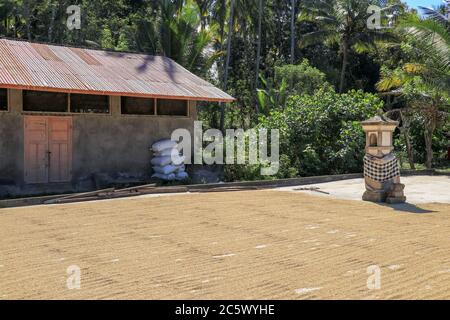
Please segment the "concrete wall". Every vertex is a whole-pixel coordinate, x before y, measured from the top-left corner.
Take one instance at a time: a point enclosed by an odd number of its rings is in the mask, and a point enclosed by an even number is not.
[[[24,137],[22,109],[22,90],[9,90],[8,94],[9,106],[9,110],[5,112],[0,111],[0,186],[13,184],[20,185],[23,180],[23,173],[24,145],[23,141]]]
[[[102,115],[70,114],[73,120],[73,166],[71,187],[76,190],[84,189],[81,182],[90,180],[93,174],[101,174],[108,175],[114,178],[121,177],[148,179],[151,173],[150,161],[152,156],[150,146],[158,140],[169,137],[174,129],[185,128],[193,132],[194,121],[197,115],[195,102],[189,102],[189,117],[120,115],[120,97],[110,97],[111,115]],[[23,183],[24,170],[23,165],[24,140],[23,131],[22,94],[21,90],[9,90],[10,108],[9,112],[0,112],[0,197],[6,193],[13,194],[18,192],[27,193],[31,190],[48,190],[43,186],[36,185],[31,189]],[[16,185],[13,189],[11,184]]]

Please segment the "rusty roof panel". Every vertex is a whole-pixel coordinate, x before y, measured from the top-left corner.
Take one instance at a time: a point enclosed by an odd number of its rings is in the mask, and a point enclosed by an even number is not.
[[[83,50],[78,48],[70,48],[70,50],[71,50],[77,55],[85,62],[90,65],[101,65],[101,63],[89,54]]]
[[[55,55],[51,49],[47,46],[44,46],[35,44],[31,44],[34,49],[46,60],[61,61],[59,57]]]
[[[231,96],[190,72],[172,60],[166,57],[102,51],[33,43],[4,39],[0,39],[0,86],[11,88],[57,91],[92,94],[117,95],[128,95],[140,97],[151,97],[228,102],[235,100]]]

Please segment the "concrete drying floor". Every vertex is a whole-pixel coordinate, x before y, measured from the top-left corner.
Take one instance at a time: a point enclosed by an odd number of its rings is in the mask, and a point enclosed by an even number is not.
[[[401,180],[405,185],[405,193],[408,203],[416,204],[431,203],[450,203],[450,176],[412,176],[408,177],[402,177]],[[329,195],[308,191],[300,191],[305,193],[334,198],[338,199],[357,200],[362,201],[362,196],[365,190],[364,179],[353,179],[328,183],[309,185],[307,186],[291,187],[277,189],[283,191],[294,191],[294,189],[299,188],[319,187],[321,191],[325,191],[331,194]]]
[[[409,205],[400,209],[375,204],[314,196],[298,192],[251,191],[245,192],[196,194],[165,197],[145,197],[87,203],[6,209],[0,209],[0,299],[303,299],[329,298],[334,299],[391,299],[450,298],[450,204],[433,204]],[[381,269],[381,290],[367,289],[367,268],[374,265]],[[69,266],[78,266],[81,270],[81,290],[69,290],[66,285]]]

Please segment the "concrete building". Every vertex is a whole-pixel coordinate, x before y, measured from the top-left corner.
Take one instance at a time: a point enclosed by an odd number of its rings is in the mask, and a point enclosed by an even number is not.
[[[118,181],[145,181],[151,175],[150,154],[149,149],[153,142],[166,138],[177,128],[186,128],[192,131],[196,114],[197,101],[232,102],[233,98],[185,69],[170,59],[163,57],[75,48],[0,39],[0,197],[42,193],[86,190],[95,187],[95,180],[102,177]]]

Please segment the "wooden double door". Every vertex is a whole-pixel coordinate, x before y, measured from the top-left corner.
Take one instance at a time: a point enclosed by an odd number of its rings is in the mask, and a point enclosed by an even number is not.
[[[72,167],[72,117],[36,116],[24,116],[24,161],[25,183],[31,184],[38,183],[61,183],[71,181]]]

